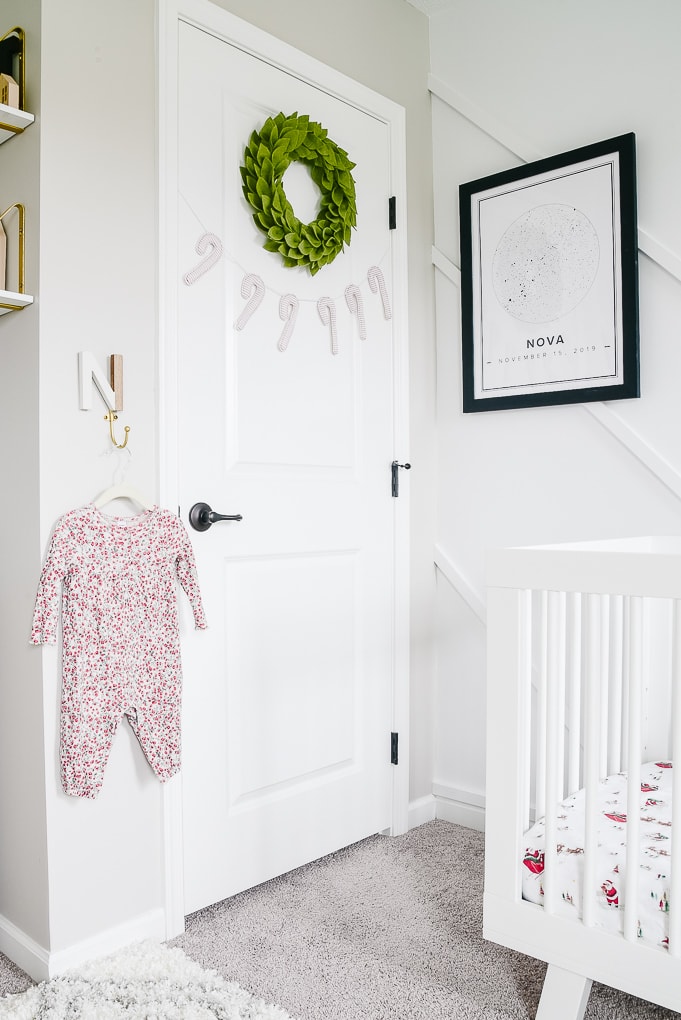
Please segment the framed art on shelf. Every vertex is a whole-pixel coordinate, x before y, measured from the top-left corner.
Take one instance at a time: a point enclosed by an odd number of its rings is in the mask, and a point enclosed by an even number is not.
[[[463,411],[468,412],[639,397],[638,267],[635,150],[635,135],[630,133],[460,185],[460,203]]]

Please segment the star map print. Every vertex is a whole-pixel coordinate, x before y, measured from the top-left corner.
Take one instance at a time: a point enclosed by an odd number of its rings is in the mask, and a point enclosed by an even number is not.
[[[581,303],[594,283],[599,266],[600,248],[595,228],[587,216],[572,206],[561,204],[546,204],[531,209],[514,221],[504,234],[494,254],[492,272],[494,289],[497,299],[504,310],[517,320],[529,323],[549,323],[571,311]]]

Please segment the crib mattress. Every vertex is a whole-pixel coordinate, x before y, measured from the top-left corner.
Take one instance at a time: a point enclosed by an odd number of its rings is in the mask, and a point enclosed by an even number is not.
[[[644,764],[641,769],[639,882],[638,936],[646,942],[665,949],[668,944],[668,925],[671,836],[672,762],[657,761]],[[603,780],[599,787],[599,831],[598,848],[595,923],[611,931],[622,931],[626,866],[627,775],[620,773]],[[582,889],[585,822],[585,792],[581,790],[561,802],[558,818],[557,890],[556,913],[582,917]],[[522,894],[524,899],[543,905],[544,846],[544,820],[540,819],[524,836],[525,851],[522,866]]]

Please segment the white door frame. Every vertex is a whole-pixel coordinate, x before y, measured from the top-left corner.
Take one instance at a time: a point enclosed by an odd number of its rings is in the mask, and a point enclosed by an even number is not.
[[[170,508],[179,504],[178,444],[177,299],[177,149],[178,25],[182,20],[261,58],[386,123],[390,129],[392,194],[396,197],[401,229],[396,232],[392,247],[394,366],[394,448],[386,453],[386,486],[389,482],[390,459],[405,461],[409,458],[406,194],[406,132],[404,108],[206,0],[156,0],[157,36],[158,254],[159,490],[161,504]],[[410,555],[408,481],[403,479],[404,496],[394,500],[395,539],[394,544],[395,585],[393,595],[393,696],[392,729],[399,734],[399,765],[393,768],[391,835],[397,835],[408,830],[409,782],[409,559]],[[182,794],[181,774],[162,786],[163,843],[166,932],[168,939],[184,931]],[[390,748],[386,733],[386,755]]]

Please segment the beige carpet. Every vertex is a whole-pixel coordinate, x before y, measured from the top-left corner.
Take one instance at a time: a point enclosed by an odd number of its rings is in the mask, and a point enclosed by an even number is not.
[[[187,933],[175,941],[190,956],[305,1020],[524,1020],[534,1017],[543,981],[545,965],[482,940],[483,834],[436,820],[395,839],[377,836],[187,918]],[[596,985],[587,1010],[587,1020],[666,1020],[679,1015]]]
[[[27,974],[14,965],[4,954],[0,953],[0,996],[22,992],[33,985],[33,983]]]
[[[173,941],[188,957],[303,1020],[525,1020],[534,1017],[543,979],[543,965],[482,940],[481,917],[484,837],[477,832],[436,820],[395,839],[375,837],[189,917],[186,934]],[[587,1010],[587,1020],[669,1020],[679,1015],[596,985]],[[20,991],[29,981],[0,957],[0,993]]]

